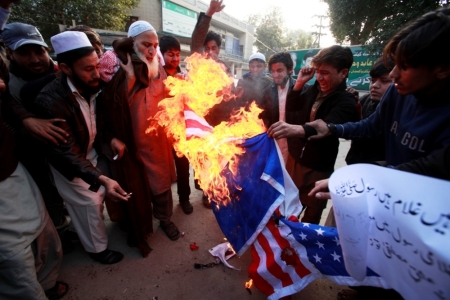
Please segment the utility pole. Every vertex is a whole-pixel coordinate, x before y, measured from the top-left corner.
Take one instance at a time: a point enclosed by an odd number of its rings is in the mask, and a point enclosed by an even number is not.
[[[312,32],[311,34],[316,36],[311,48],[317,47],[315,48],[320,48],[320,37],[327,34],[323,33],[322,32],[322,28],[328,27],[321,24],[323,24],[323,19],[328,18],[327,16],[323,15],[315,15],[312,17],[318,17],[320,20],[319,25],[314,25],[314,27],[318,27],[318,32]]]

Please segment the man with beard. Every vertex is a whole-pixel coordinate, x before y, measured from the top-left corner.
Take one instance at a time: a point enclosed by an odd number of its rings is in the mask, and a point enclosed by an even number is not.
[[[314,68],[306,67],[302,68],[292,89],[287,95],[286,104],[286,120],[277,122],[271,125],[268,131],[269,136],[278,139],[288,138],[288,151],[286,168],[300,192],[300,198],[305,212],[301,222],[319,224],[323,209],[326,207],[327,201],[318,200],[313,197],[308,196],[308,192],[313,188],[316,181],[329,177],[333,171],[339,147],[339,141],[337,137],[332,137],[318,141],[308,141],[309,137],[316,134],[316,130],[304,123],[323,118],[329,122],[341,121],[359,121],[354,95],[346,91],[346,79],[353,62],[353,54],[348,47],[332,46],[322,49],[313,59],[311,64]],[[305,85],[313,76],[317,72],[315,84],[304,89]],[[275,82],[277,82],[277,72],[272,72]]]
[[[94,50],[85,33],[67,31],[52,37],[51,41],[61,68],[63,75],[49,84],[40,92],[35,101],[35,108],[38,116],[46,119],[57,118],[67,121],[57,123],[67,134],[66,141],[56,145],[47,143],[47,156],[57,189],[63,198],[75,229],[84,248],[94,260],[104,264],[115,264],[124,258],[122,253],[107,249],[108,239],[105,225],[103,221],[103,200],[105,195],[117,201],[127,201],[129,197],[117,182],[107,177],[96,167],[99,158],[102,153],[101,142],[106,142],[121,156],[125,150],[125,146],[118,140],[102,133],[102,97],[100,90],[98,67],[98,57]]]
[[[30,110],[29,104],[21,96],[22,87],[28,83],[39,82],[48,78],[52,81],[55,77],[56,66],[48,55],[48,47],[38,30],[34,26],[21,23],[11,23],[6,25],[2,35],[6,48],[7,56],[10,61],[9,68],[10,74],[9,89],[12,96],[6,104],[8,111],[6,121],[16,129],[18,140],[16,150],[16,154],[36,182],[41,192],[51,219],[62,235],[67,227],[67,221],[63,214],[63,200],[52,183],[48,167],[40,141],[57,144],[65,141],[66,132],[55,125],[55,122],[61,122],[65,120],[59,119],[44,120],[36,117]],[[65,253],[72,251],[75,247],[70,243],[63,243]],[[38,86],[43,87],[48,80]]]
[[[163,99],[169,97],[163,83],[167,76],[162,66],[159,62],[157,53],[158,37],[154,28],[147,21],[136,21],[129,27],[128,37],[114,42],[114,49],[122,62],[121,67],[109,83],[105,92],[107,100],[107,115],[113,127],[114,135],[124,141],[128,150],[126,156],[132,155],[133,160],[137,159],[145,167],[145,178],[150,186],[154,217],[160,221],[161,228],[171,240],[177,240],[181,234],[171,219],[173,212],[173,202],[171,188],[171,183],[176,180],[174,162],[172,152],[172,146],[167,137],[163,128],[159,127],[152,132],[146,133],[149,123],[148,119],[153,117],[158,112],[158,103]],[[126,171],[126,165],[121,169]]]
[[[286,120],[286,97],[291,91],[295,83],[295,79],[291,77],[294,65],[290,53],[286,52],[280,52],[272,55],[269,59],[268,66],[274,82],[266,88],[261,94],[265,96],[261,105],[265,109],[262,114],[262,118],[267,128],[276,122]],[[285,163],[287,162],[288,152],[287,138],[276,139]]]

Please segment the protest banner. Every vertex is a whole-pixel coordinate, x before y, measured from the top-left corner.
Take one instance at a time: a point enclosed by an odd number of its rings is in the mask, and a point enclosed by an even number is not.
[[[330,177],[329,188],[332,196],[334,211],[346,268],[349,274],[356,279],[362,280],[368,266],[406,299],[450,299],[450,220],[450,182],[372,165],[358,164],[339,169]]]

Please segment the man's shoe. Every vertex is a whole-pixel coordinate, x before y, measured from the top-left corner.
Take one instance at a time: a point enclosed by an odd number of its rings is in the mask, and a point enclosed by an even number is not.
[[[165,232],[169,239],[173,240],[177,240],[180,236],[180,233],[178,229],[174,223],[170,221],[168,222],[160,222],[161,227],[164,232]]]
[[[190,202],[189,199],[187,200],[180,201],[180,204],[182,209],[184,213],[188,215],[192,213],[193,211],[193,207]]]
[[[205,207],[209,209],[212,209],[211,203],[208,197],[208,196],[203,194],[202,198],[202,202]]]
[[[124,255],[122,253],[115,251],[107,249],[103,251],[98,253],[89,253],[89,256],[96,261],[97,261],[103,264],[114,264],[119,262],[123,259]]]

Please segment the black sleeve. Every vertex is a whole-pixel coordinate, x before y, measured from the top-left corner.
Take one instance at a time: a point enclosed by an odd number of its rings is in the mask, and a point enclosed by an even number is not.
[[[33,102],[34,100],[42,89],[49,83],[53,81],[56,77],[55,73],[52,73],[42,78],[30,81],[25,84],[22,88],[20,92],[20,97],[24,106],[28,108],[32,107]]]
[[[399,165],[395,167],[396,169],[409,172],[442,179],[446,180],[450,180],[450,145],[448,145],[442,149],[435,152],[424,157]]]
[[[40,93],[36,99],[34,105],[34,110],[38,116],[45,119],[58,118],[64,119],[67,121],[55,124],[67,132],[66,143],[61,143],[57,146],[51,143],[46,144],[47,154],[47,158],[52,166],[54,167],[69,180],[71,180],[75,177],[79,177],[87,183],[91,185],[97,184],[97,180],[103,173],[92,164],[86,157],[86,155],[81,148],[75,136],[74,129],[71,125],[70,120],[72,117],[69,112],[64,113],[64,109],[61,109],[61,104],[58,104],[58,100],[52,99],[51,95],[44,93]]]

